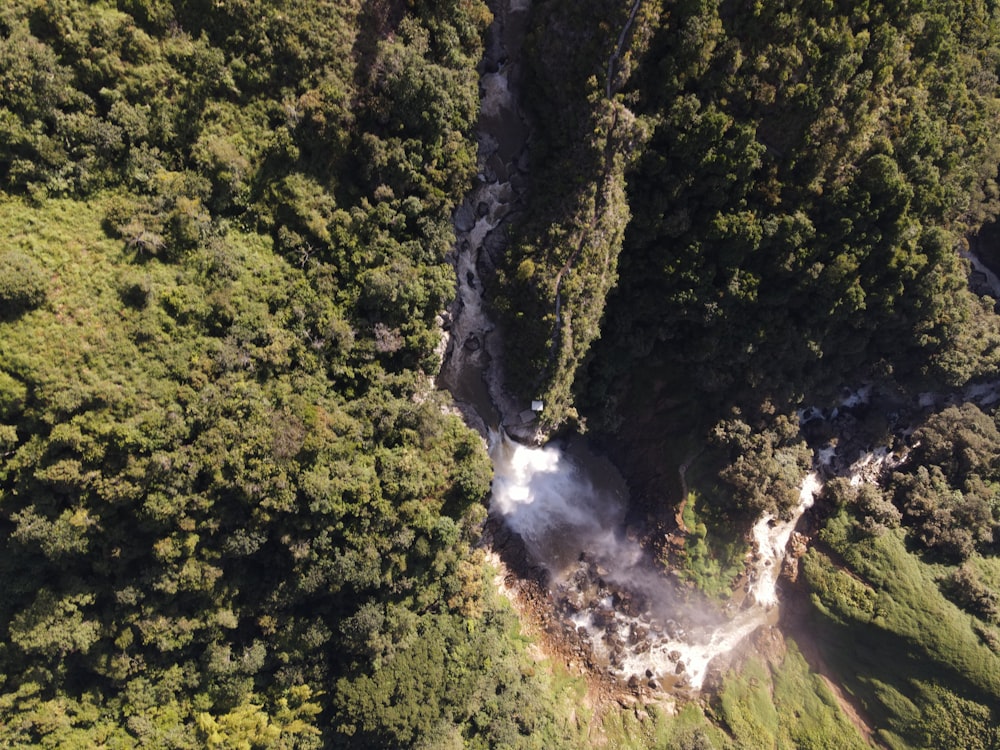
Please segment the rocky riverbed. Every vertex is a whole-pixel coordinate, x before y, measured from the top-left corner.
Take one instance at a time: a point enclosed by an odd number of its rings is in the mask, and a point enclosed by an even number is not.
[[[454,214],[456,241],[452,259],[456,271],[457,297],[442,322],[446,337],[446,353],[437,384],[451,392],[468,423],[478,429],[484,437],[501,426],[510,434],[527,441],[539,441],[536,415],[527,404],[517,402],[504,388],[500,359],[502,352],[501,332],[492,323],[484,306],[484,285],[490,280],[508,244],[508,225],[525,206],[528,194],[530,128],[519,103],[519,86],[523,72],[520,52],[531,4],[525,0],[492,0],[494,22],[489,29],[486,50],[480,69],[481,111],[476,133],[479,145],[477,183]]]

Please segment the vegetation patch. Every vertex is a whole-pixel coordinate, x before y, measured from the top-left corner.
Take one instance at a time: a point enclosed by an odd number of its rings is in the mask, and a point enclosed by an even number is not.
[[[685,540],[683,577],[690,581],[709,597],[724,599],[732,596],[735,582],[743,572],[747,548],[743,539],[732,536],[732,530],[724,527],[712,513],[712,506],[704,503],[696,492],[690,492],[683,513],[683,521],[689,532]]]

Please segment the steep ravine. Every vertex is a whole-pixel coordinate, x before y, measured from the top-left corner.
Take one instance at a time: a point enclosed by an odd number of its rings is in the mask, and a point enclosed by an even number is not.
[[[489,29],[480,78],[481,110],[476,133],[479,146],[477,182],[454,215],[456,242],[453,257],[456,272],[457,294],[446,321],[447,348],[438,384],[451,392],[469,424],[478,429],[483,436],[502,427],[509,434],[530,442],[540,441],[536,415],[527,404],[518,402],[504,387],[500,360],[503,349],[501,335],[484,310],[484,284],[489,282],[502,253],[506,250],[508,223],[524,208],[528,181],[528,146],[531,131],[519,104],[519,86],[522,74],[521,49],[530,10],[530,0],[491,0],[494,21]]]
[[[456,244],[453,258],[458,294],[445,322],[448,348],[438,383],[450,391],[469,422],[490,440],[495,472],[488,537],[518,572],[525,573],[549,592],[540,606],[551,609],[553,628],[590,670],[618,678],[623,689],[700,691],[713,658],[728,652],[766,621],[775,602],[775,575],[796,518],[778,525],[763,518],[755,535],[765,553],[758,556],[750,607],[729,616],[676,585],[640,541],[639,530],[627,524],[628,490],[612,465],[592,454],[582,443],[536,448],[510,441],[509,435],[527,444],[541,442],[536,413],[513,399],[503,388],[503,368],[500,335],[483,306],[483,289],[506,246],[506,224],[525,207],[530,130],[518,105],[521,64],[519,55],[529,9],[526,2],[497,0],[482,67],[478,181],[455,214]],[[816,487],[804,487],[802,509],[809,506]]]
[[[503,387],[503,370],[518,363],[502,362],[502,337],[484,308],[484,291],[507,245],[507,225],[528,202],[530,127],[519,105],[522,68],[521,45],[530,11],[527,0],[493,0],[494,17],[481,70],[481,114],[478,125],[479,157],[477,182],[455,214],[456,299],[444,321],[448,345],[438,384],[451,392],[467,420],[489,440],[495,475],[487,540],[503,553],[513,569],[536,583],[537,605],[546,609],[549,634],[560,639],[590,672],[615,677],[623,690],[698,693],[706,683],[713,660],[727,655],[763,626],[777,624],[778,585],[795,527],[821,488],[821,474],[849,475],[854,482],[872,478],[889,451],[843,454],[838,465],[831,447],[818,450],[814,471],[803,479],[798,507],[789,519],[760,518],[751,531],[752,551],[743,599],[726,610],[703,600],[668,576],[643,541],[652,531],[629,517],[637,504],[671,507],[677,481],[660,483],[656,497],[629,498],[624,483],[611,465],[600,461],[580,444],[531,448],[545,438],[530,404],[517,402]],[[952,397],[968,400],[996,398],[994,384]],[[939,405],[944,397],[925,393],[916,409]],[[650,455],[637,455],[636,463],[650,462]]]

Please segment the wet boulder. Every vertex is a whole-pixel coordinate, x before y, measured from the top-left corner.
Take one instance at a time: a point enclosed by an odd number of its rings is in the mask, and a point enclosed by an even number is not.
[[[454,223],[457,230],[461,232],[468,232],[475,226],[476,220],[475,212],[470,204],[464,202],[456,211],[454,217]]]

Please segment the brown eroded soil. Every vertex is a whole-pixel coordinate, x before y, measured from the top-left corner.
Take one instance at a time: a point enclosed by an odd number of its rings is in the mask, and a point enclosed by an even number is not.
[[[545,570],[527,562],[523,542],[495,519],[491,519],[483,532],[488,561],[498,570],[495,584],[516,610],[526,633],[536,646],[535,658],[551,661],[587,683],[583,708],[594,715],[591,732],[599,731],[601,716],[612,710],[631,709],[639,716],[646,706],[655,705],[667,713],[675,713],[679,700],[692,699],[648,687],[643,681],[626,683],[595,656],[588,642],[579,636],[571,624],[561,619]],[[808,593],[801,582],[795,583],[786,574],[779,618],[763,627],[730,654],[715,663],[703,689],[708,695],[720,686],[721,670],[737,665],[752,651],[770,662],[778,663],[785,657],[785,637],[793,639],[811,669],[829,688],[843,712],[870,745],[881,748],[872,722],[859,700],[844,690],[813,636],[809,621]]]
[[[600,717],[610,710],[631,709],[639,715],[645,706],[655,705],[667,713],[675,712],[676,698],[660,690],[654,690],[643,684],[629,685],[596,659],[589,644],[558,614],[552,593],[548,587],[548,573],[543,569],[526,563],[522,541],[503,527],[501,522],[491,519],[484,530],[484,539],[488,562],[498,571],[494,582],[498,589],[511,603],[518,615],[524,631],[536,645],[536,657],[558,665],[574,676],[585,680],[587,687],[584,707],[594,715],[591,731],[599,731]]]

